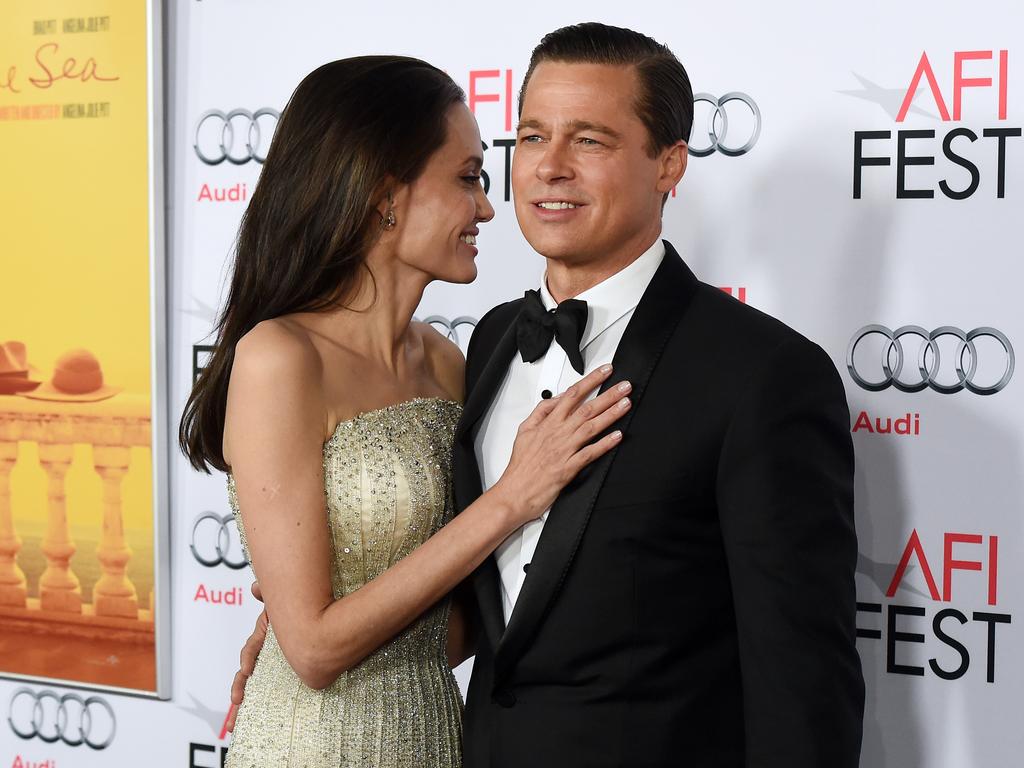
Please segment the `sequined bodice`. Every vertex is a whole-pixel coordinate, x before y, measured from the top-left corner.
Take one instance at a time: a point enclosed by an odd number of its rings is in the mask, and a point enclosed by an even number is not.
[[[446,652],[448,601],[444,601],[430,609],[405,630],[321,692],[304,686],[286,661],[271,628],[246,691],[226,765],[230,768],[257,766],[348,766],[457,768],[461,763],[461,698],[448,666]],[[371,411],[340,423],[323,449],[326,506],[333,551],[332,585],[336,599],[355,591],[419,546],[451,518],[451,444],[462,406],[452,401],[427,397]],[[248,554],[233,480],[229,476],[229,498]]]

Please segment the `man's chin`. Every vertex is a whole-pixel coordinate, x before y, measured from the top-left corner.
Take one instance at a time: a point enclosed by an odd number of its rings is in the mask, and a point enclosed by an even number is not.
[[[576,261],[581,248],[581,243],[578,238],[568,237],[563,232],[556,236],[552,236],[548,233],[541,233],[540,237],[524,233],[528,242],[535,251],[545,258],[550,260],[572,262]]]
[[[571,259],[572,255],[580,251],[580,247],[590,228],[587,223],[580,220],[572,222],[541,222],[530,218],[530,211],[522,215],[517,211],[520,228],[526,240],[536,252],[545,257],[558,260]]]

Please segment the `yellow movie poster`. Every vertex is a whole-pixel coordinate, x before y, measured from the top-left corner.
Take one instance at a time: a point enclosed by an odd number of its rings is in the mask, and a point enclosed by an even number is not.
[[[158,689],[157,635],[166,617],[158,615],[160,513],[154,468],[159,466],[154,383],[158,332],[152,285],[163,289],[162,262],[154,245],[153,112],[151,5],[145,2],[10,0],[0,8],[0,466],[0,674],[156,694]]]

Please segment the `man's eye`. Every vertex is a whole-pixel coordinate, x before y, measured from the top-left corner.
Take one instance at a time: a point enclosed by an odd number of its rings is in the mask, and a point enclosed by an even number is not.
[[[592,146],[601,144],[600,142],[592,138],[586,137],[581,137],[580,141],[585,145]]]
[[[543,138],[538,135],[528,135],[520,137],[520,143],[539,143]]]

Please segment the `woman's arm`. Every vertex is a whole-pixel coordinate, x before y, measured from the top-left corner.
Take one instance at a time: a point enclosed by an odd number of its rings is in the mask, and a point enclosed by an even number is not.
[[[229,387],[224,450],[232,468],[252,561],[276,636],[288,661],[305,684],[322,689],[398,633],[465,579],[510,533],[541,514],[578,470],[612,448],[621,436],[617,432],[589,443],[628,410],[626,392],[615,388],[584,404],[584,397],[610,375],[610,367],[595,372],[560,397],[543,402],[520,429],[509,467],[498,483],[417,549],[360,589],[335,601],[330,580],[332,558],[323,487],[322,446],[329,427],[319,386],[321,361],[313,348],[275,323],[263,323],[238,343]]]

